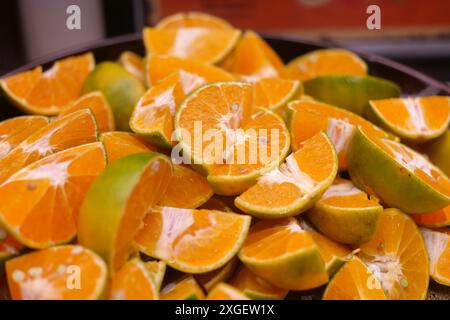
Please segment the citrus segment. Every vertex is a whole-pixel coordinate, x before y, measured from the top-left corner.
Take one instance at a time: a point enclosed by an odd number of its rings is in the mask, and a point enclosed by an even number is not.
[[[165,261],[169,266],[180,271],[194,274],[208,272],[219,268],[226,264],[239,250],[247,234],[251,220],[248,216],[209,210],[203,210],[181,209],[169,207],[159,207],[148,214],[144,220],[144,226],[134,240],[140,251],[151,257]]]
[[[217,284],[209,293],[206,299],[209,300],[249,300],[247,296],[244,295],[241,291],[237,289],[232,286],[222,282],[222,283]]]
[[[105,264],[102,259],[90,250],[77,245],[64,245],[33,252],[21,256],[13,259],[6,262],[6,271],[9,290],[13,300],[65,300],[98,299],[102,297],[106,286],[107,278],[107,269]]]
[[[138,79],[141,83],[145,85],[145,67],[144,58],[133,52],[129,51],[123,51],[119,57],[119,61],[122,65],[127,71]]]
[[[389,299],[416,299],[425,299],[426,297],[429,279],[429,263],[424,240],[418,228],[412,219],[398,209],[387,209],[381,214],[379,224],[376,232],[370,241],[360,246],[360,251],[359,256],[365,263],[379,281],[386,294]]]
[[[170,283],[164,287],[161,291],[161,300],[203,300],[205,297],[205,295],[201,288],[198,284],[193,277],[188,277],[186,278],[174,283]]]
[[[231,276],[234,272],[238,264],[239,260],[235,257],[223,267],[210,272],[195,275],[195,278],[202,287],[208,292],[219,283],[228,281]]]
[[[49,119],[47,117],[39,116],[21,116],[5,120],[0,123],[0,159],[6,155],[24,140],[41,128],[45,126],[49,123]]]
[[[217,63],[224,59],[236,45],[241,33],[238,29],[221,29],[202,27],[184,27],[163,29],[146,27],[143,31],[143,36],[144,42],[147,52],[152,53],[168,55],[212,64]]]
[[[200,12],[188,12],[184,13],[180,13],[171,15],[166,17],[158,22],[155,28],[165,29],[187,27],[202,27],[222,29],[231,29],[232,27],[228,22],[216,16],[211,15]]]
[[[369,196],[364,192],[354,186],[352,182],[348,180],[338,178],[325,192],[316,204],[308,213],[308,217],[319,230],[328,237],[336,241],[348,244],[356,244],[365,242],[370,240],[376,229],[379,216],[383,212],[383,207],[378,203],[378,199]]]
[[[421,229],[421,232],[424,238],[427,249],[430,262],[430,274],[433,280],[443,285],[450,286],[450,231],[447,229],[438,229],[434,230],[430,229]]]
[[[111,108],[102,93],[98,91],[83,95],[79,99],[74,102],[66,109],[60,113],[60,117],[81,109],[89,108],[92,112],[95,118],[98,128],[99,132],[104,132],[113,131],[115,127],[114,120],[114,116],[112,112]]]
[[[44,72],[40,66],[32,70],[23,72],[4,79],[0,80],[0,85],[10,99],[20,108],[26,112],[35,114],[54,115],[62,111],[81,95],[81,90],[88,75],[93,69],[95,65],[94,57],[92,53],[87,53],[82,55],[69,57],[55,62],[52,68]]]
[[[251,228],[248,236],[242,248],[239,252],[239,258],[251,271],[273,285],[282,288],[292,290],[306,290],[318,287],[324,284],[328,281],[328,275],[326,271],[324,262],[317,246],[309,234],[303,230],[295,218],[285,218],[276,220],[264,220],[257,223]]]
[[[72,240],[75,236],[77,231],[77,219],[81,204],[90,186],[96,177],[104,168],[106,164],[105,153],[103,146],[100,142],[96,142],[68,149],[52,155],[33,163],[14,174],[0,186],[0,196],[3,200],[0,204],[0,222],[18,241],[31,248],[43,248]]]
[[[145,267],[151,275],[155,284],[156,289],[159,291],[161,287],[164,277],[166,270],[166,263],[162,261],[147,261],[149,262],[145,262]]]
[[[350,261],[345,264],[335,275],[328,285],[323,296],[323,300],[388,300],[378,280],[370,270],[361,260],[354,256]]]
[[[147,269],[144,263],[137,258],[134,258],[123,265],[113,276],[111,280],[110,293],[110,299],[115,300],[155,300],[160,297],[153,279],[150,273]]]
[[[370,194],[374,194],[389,206],[398,208],[409,214],[420,214],[440,209],[450,204],[450,180],[439,169],[434,166],[423,156],[398,142],[384,138],[370,136],[364,128],[358,128],[350,142],[347,156],[349,165],[349,171],[354,183]]]
[[[95,181],[87,194],[82,206],[79,217],[79,225],[78,240],[80,244],[95,251],[104,258],[112,272],[117,271],[126,261],[132,250],[132,241],[141,226],[145,214],[150,211],[155,204],[160,201],[167,187],[172,171],[172,165],[167,157],[157,153],[149,152],[148,153],[132,154],[111,163]]]
[[[314,204],[320,196],[333,181],[336,175],[338,166],[336,154],[333,145],[325,133],[320,133],[305,141],[302,148],[287,157],[285,162],[279,167],[265,174],[259,178],[257,183],[235,199],[235,205],[240,209],[245,212],[260,218],[277,218],[296,215],[302,213]]]
[[[41,128],[31,135],[6,155],[0,159],[0,184],[20,169],[42,158],[62,150],[79,145],[96,141],[97,139],[97,131],[96,124],[91,112],[87,109],[83,109],[72,113],[53,121],[49,124]]]
[[[102,133],[99,138],[104,144],[107,156],[108,164],[116,160],[124,157],[131,154],[139,153],[143,153],[151,151],[156,151],[156,148],[152,146],[145,141],[143,139],[132,133],[116,131],[112,131],[110,132]]]
[[[285,105],[291,100],[298,94],[302,92],[302,87],[300,82],[295,80],[284,79],[276,78],[262,78],[253,84],[254,89],[254,94],[253,103],[255,107],[265,107],[273,110],[282,108]]]
[[[10,235],[2,228],[0,228],[0,263],[7,259],[20,253],[20,252],[24,247],[21,243],[16,240]]]
[[[422,226],[431,227],[429,228],[443,227],[450,226],[450,206],[448,206],[441,209],[434,211],[418,215],[413,215],[412,217],[416,223]]]
[[[363,76],[367,75],[367,64],[355,54],[349,51],[341,49],[322,49],[320,50],[316,50],[300,56],[289,62],[286,67],[287,72],[290,77],[304,81],[320,76],[327,75],[350,75]]]

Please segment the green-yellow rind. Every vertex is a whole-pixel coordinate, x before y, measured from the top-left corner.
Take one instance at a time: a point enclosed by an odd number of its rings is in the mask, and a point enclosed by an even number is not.
[[[388,80],[371,76],[355,76],[332,75],[328,76],[323,76],[308,80],[303,83],[305,93],[320,101],[346,109],[360,115],[364,114],[370,100],[398,97],[401,91],[398,85]]]
[[[370,189],[386,204],[390,207],[398,208],[409,214],[419,214],[434,211],[444,207],[450,204],[450,197],[445,195],[434,189],[417,176],[401,165],[386,152],[379,147],[373,142],[362,132],[360,128],[357,128],[350,142],[347,156],[350,176],[355,184],[363,190]]]
[[[428,156],[431,161],[437,166],[450,178],[450,131],[448,128],[445,133],[444,133],[439,137],[435,139],[430,141],[423,145],[423,150]]]

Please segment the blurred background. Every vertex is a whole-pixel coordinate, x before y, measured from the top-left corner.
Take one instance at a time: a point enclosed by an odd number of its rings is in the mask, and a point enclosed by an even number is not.
[[[64,49],[124,34],[139,33],[144,25],[152,25],[163,17],[181,11],[201,11],[220,16],[239,28],[274,34],[289,34],[304,38],[323,39],[355,49],[381,54],[420,70],[435,78],[445,82],[450,82],[450,0],[301,0],[1,0],[0,7],[0,74],[5,73],[27,62]],[[67,7],[74,4],[81,8],[81,30],[70,30],[66,27]],[[368,30],[366,23],[368,16],[366,10],[369,5],[378,5],[381,10],[381,30]]]

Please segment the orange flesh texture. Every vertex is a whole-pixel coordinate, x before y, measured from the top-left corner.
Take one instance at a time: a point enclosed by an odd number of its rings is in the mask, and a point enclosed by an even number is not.
[[[279,288],[271,284],[260,277],[251,272],[247,267],[243,266],[237,271],[236,276],[231,280],[230,284],[240,290],[244,292],[247,290],[252,291],[259,294],[283,297],[288,293],[288,290],[286,289]]]
[[[343,179],[337,178],[331,187],[330,186],[319,201],[324,204],[335,207],[340,208],[368,208],[372,207],[379,206],[378,199],[373,197],[369,197],[366,193],[355,187],[351,181]]]
[[[87,76],[94,68],[95,62],[92,53],[87,53],[82,55],[70,57],[55,62],[52,68],[42,73],[42,68],[38,67],[33,70],[20,73],[5,79],[3,84],[9,93],[22,104],[25,104],[27,110],[36,113],[52,115],[58,113],[66,108],[76,99],[80,96],[82,87]]]
[[[167,207],[162,207],[156,209],[145,217],[144,226],[134,240],[143,252],[152,257],[167,261],[169,265],[174,263],[195,267],[199,267],[216,264],[229,256],[230,251],[236,247],[236,242],[240,239],[248,217],[235,214],[209,210],[200,210],[182,209]]]
[[[159,298],[152,279],[143,262],[136,259],[133,259],[124,264],[119,271],[114,274],[111,281],[110,296],[112,300],[154,300]]]
[[[244,32],[245,33],[232,54],[231,60],[232,59],[230,71],[245,78],[254,79],[279,77],[283,77],[285,73],[284,65],[281,59],[273,49],[257,34],[251,31]]]
[[[145,82],[145,67],[144,60],[142,57],[135,53],[130,51],[124,51],[121,55],[119,59],[121,63],[129,73],[137,77],[140,81]]]
[[[158,131],[162,132],[166,140],[171,141],[173,130],[173,118],[177,109],[186,96],[193,90],[206,82],[202,77],[181,70],[163,79],[154,86],[139,100],[132,117],[132,125],[135,130],[144,133]]]
[[[401,128],[406,131],[423,133],[422,132],[439,129],[448,124],[450,115],[450,101],[449,97],[440,96],[433,96],[429,97],[415,98],[391,99],[377,100],[371,101],[372,106],[378,111],[387,122]]]
[[[427,290],[428,284],[428,272],[429,264],[426,249],[421,235],[417,227],[411,218],[399,211],[394,211],[391,209],[384,211],[380,216],[378,227],[371,240],[360,247],[360,256],[366,264],[379,271],[376,275],[387,295],[391,299],[422,299]]]
[[[150,165],[146,167],[139,180],[132,191],[130,196],[127,201],[117,234],[115,239],[114,252],[111,265],[113,270],[118,270],[125,262],[130,254],[130,245],[137,234],[140,232],[145,214],[150,212],[156,203],[160,201],[169,183],[172,172],[172,168],[169,162],[164,158],[158,158],[152,161]]]
[[[432,227],[440,227],[449,226],[450,224],[450,206],[447,206],[447,207],[431,212],[419,215],[414,215],[410,216],[414,219],[414,221],[420,225],[422,225]]]
[[[188,12],[186,13],[181,13],[173,15],[166,17],[159,22],[156,28],[162,28],[166,29],[170,28],[193,27],[202,27],[224,29],[231,29],[232,27],[228,22],[218,17],[213,16],[206,14],[198,12]]]
[[[108,161],[110,163],[118,159],[126,156],[131,154],[148,152],[151,151],[156,151],[156,148],[145,142],[145,141],[134,134],[126,132],[113,131],[101,134],[100,139],[103,143],[105,147],[106,152]]]
[[[254,90],[254,100],[253,102],[255,107],[261,106],[270,108],[275,105],[279,103],[288,96],[292,92],[293,88],[299,85],[298,81],[294,81],[286,79],[272,78],[265,78],[261,79],[253,84]]]
[[[367,75],[367,67],[359,59],[348,52],[341,50],[332,49],[330,50],[320,50],[314,51],[290,62],[286,69],[290,77],[304,81],[313,78],[325,75],[351,75],[362,76]]]
[[[398,142],[385,138],[376,137],[369,135],[363,127],[361,131],[374,143],[390,156],[395,161],[405,169],[414,174],[425,183],[434,189],[448,197],[450,197],[450,179],[443,173],[433,165],[423,156],[402,144]]]
[[[270,207],[280,207],[290,205],[307,195],[317,187],[317,185],[328,179],[333,172],[334,164],[334,155],[332,147],[328,141],[321,133],[304,142],[306,143],[300,149],[288,156],[287,161],[281,167],[261,177],[257,183],[249,189],[239,196],[241,199],[249,203],[256,205]],[[271,193],[270,197],[264,196]]]
[[[326,265],[332,261],[334,257],[346,258],[351,254],[351,250],[343,245],[334,241],[311,229],[307,230],[307,231],[317,245],[319,249],[320,254]]]
[[[161,292],[161,300],[177,300],[192,299],[195,294],[195,299],[204,299],[205,295],[201,288],[197,283],[193,277],[188,277],[176,283],[168,284]]]
[[[96,177],[104,168],[106,164],[104,150],[102,144],[97,142],[72,148],[47,157],[24,168],[15,174],[0,187],[0,197],[5,200],[0,203],[0,219],[13,234],[20,239],[24,238],[32,247],[45,247],[72,239],[75,235],[77,230],[76,225],[81,204],[88,189]]]
[[[203,78],[207,82],[227,81],[231,81],[235,79],[231,74],[222,69],[208,64],[190,60],[188,59],[184,59],[163,55],[151,54],[146,57],[146,72],[147,82],[149,86],[156,84],[160,80],[175,72],[182,70],[189,73],[195,74]]]
[[[167,189],[162,199],[159,204],[160,206],[164,206],[180,208],[194,209],[208,200],[213,194],[213,190],[209,185],[205,177],[189,168],[181,165],[174,165],[174,171]]]
[[[17,300],[62,300],[98,299],[102,289],[106,281],[107,274],[106,267],[103,261],[91,251],[76,245],[64,245],[29,253],[13,259],[6,262],[6,270],[9,289],[12,299]],[[70,269],[71,265],[79,268],[79,289],[68,288],[68,284],[77,285],[69,279],[75,275],[74,269]]]
[[[262,261],[275,259],[279,257],[315,246],[314,242],[310,235],[301,228],[295,218],[284,218],[286,219],[270,220],[262,220],[252,227],[241,250],[241,254],[244,256]]]
[[[14,255],[19,254],[20,250],[22,250],[24,247],[21,243],[16,240],[10,235],[6,233],[6,231],[1,228],[0,229],[0,262],[3,257],[9,257],[10,255]]]
[[[239,38],[240,31],[232,29],[223,29],[200,27],[186,27],[162,29],[146,27],[143,32],[144,43],[147,51],[151,53],[162,54],[184,58],[207,63],[215,63],[222,59],[225,50],[230,50],[233,43]]]
[[[237,289],[227,284],[223,283],[219,283],[219,284],[215,286],[207,296],[207,300],[249,300],[244,294]]]
[[[348,262],[336,273],[325,292],[323,299],[326,300],[386,300],[387,298],[379,283],[369,269],[358,258],[353,258]]]
[[[63,111],[60,115],[60,117],[81,109],[89,108],[92,112],[95,117],[99,132],[104,132],[113,131],[115,127],[114,121],[114,117],[111,109],[107,101],[104,96],[101,92],[93,92],[88,94],[84,95],[77,100],[67,109]]]
[[[97,139],[97,130],[95,121],[89,110],[80,110],[53,121],[48,125],[43,127],[31,135],[5,156],[0,159],[0,184],[20,169],[42,158],[62,150],[79,145],[96,141]]]
[[[441,282],[445,279],[446,284],[449,285],[450,283],[450,230],[446,229],[435,229],[437,230],[430,231],[437,237],[436,242],[431,242],[431,244],[434,244],[434,247],[428,249],[430,260],[430,272],[435,278],[440,278]],[[437,251],[433,253],[433,249]],[[427,241],[426,237],[424,241]]]
[[[45,126],[49,123],[49,119],[45,117],[39,116],[23,116],[10,119],[0,122],[0,158],[1,158],[10,152],[14,148],[24,140],[41,128]]]

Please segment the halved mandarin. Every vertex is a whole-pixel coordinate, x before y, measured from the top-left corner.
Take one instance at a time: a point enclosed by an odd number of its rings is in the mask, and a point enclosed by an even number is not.
[[[202,27],[222,29],[232,29],[232,26],[225,20],[219,17],[207,14],[200,12],[181,12],[183,13],[174,14],[166,17],[159,21],[155,28],[165,29],[187,27]]]
[[[275,220],[263,220],[253,225],[245,242],[242,248],[239,252],[239,258],[245,265],[251,271],[276,287],[292,290],[306,290],[318,287],[328,282],[328,276],[325,265],[318,248],[313,239],[299,224],[295,218],[286,218]]]
[[[124,264],[112,277],[110,287],[110,300],[155,300],[159,299],[159,293],[150,272],[147,269],[144,263],[138,258],[134,258]]]
[[[445,228],[439,229],[428,229],[422,228],[421,232],[424,238],[427,249],[430,262],[430,275],[432,279],[441,284],[448,286],[450,286],[450,230]]]
[[[25,167],[13,175],[0,186],[0,197],[3,199],[0,204],[0,222],[15,239],[27,246],[33,248],[44,248],[70,241],[75,237],[77,230],[77,220],[81,204],[90,186],[106,165],[105,151],[102,143],[97,142],[71,148],[46,157]]]
[[[256,300],[282,300],[287,294],[289,290],[276,287],[250,271],[247,267],[241,266],[235,275],[230,282],[230,284],[244,293],[248,298]]]
[[[206,63],[165,55],[149,54],[146,59],[146,79],[149,87],[156,84],[159,81],[175,72],[182,70],[189,73],[195,74],[203,78],[206,82],[229,81],[236,80],[233,75],[222,69]]]
[[[145,85],[145,62],[144,58],[137,54],[133,52],[129,51],[123,51],[119,57],[119,61],[122,65],[128,72],[134,76]]]
[[[249,216],[210,210],[203,210],[183,209],[168,207],[160,207],[155,209],[144,218],[144,226],[136,237],[134,242],[140,251],[151,257],[165,261],[171,267],[180,271],[194,274],[208,272],[224,266],[235,255],[242,245],[247,235],[251,220]]]
[[[166,270],[166,263],[162,261],[158,261],[154,260],[155,261],[149,261],[144,263],[145,267],[150,273],[152,277],[156,287],[157,291],[159,291],[163,282]]]
[[[99,91],[95,91],[84,95],[70,105],[70,106],[58,115],[61,117],[78,110],[87,108],[91,110],[95,118],[99,132],[104,132],[113,131],[115,127],[114,116],[112,110],[103,94]]]
[[[348,144],[353,133],[352,125],[358,125],[363,127],[371,135],[383,137],[388,137],[388,134],[360,116],[346,110],[319,102],[302,99],[303,100],[294,101],[288,104],[287,112],[288,114],[288,126],[290,130],[292,145],[292,149],[295,151],[299,149],[305,141],[321,131],[326,131],[333,142],[339,159],[339,167],[344,171],[347,167],[347,161],[346,156]]]
[[[416,223],[422,226],[433,228],[450,226],[450,205],[441,209],[434,211],[418,215],[413,215],[412,217]]]
[[[2,262],[12,256],[18,255],[23,248],[25,247],[13,237],[7,233],[7,231],[2,228],[0,228],[0,262]]]
[[[205,296],[204,292],[196,281],[191,275],[177,282],[170,283],[165,286],[161,291],[160,295],[162,300],[204,300]]]
[[[222,195],[238,195],[254,184],[260,175],[274,168],[283,160],[289,149],[289,136],[283,120],[279,116],[267,109],[261,108],[252,111],[252,88],[250,84],[239,82],[219,82],[202,86],[186,98],[175,117],[175,126],[177,139],[182,150],[184,159],[192,160],[195,165],[199,165],[207,175],[208,181],[216,193]]]
[[[255,107],[264,107],[268,108],[272,110],[278,110],[284,106],[298,94],[302,92],[302,87],[300,82],[295,80],[284,79],[276,78],[263,78],[253,83],[254,96],[253,103]]]
[[[202,27],[184,27],[163,29],[146,27],[143,31],[143,37],[145,46],[148,53],[153,53],[167,55],[213,64],[220,62],[227,56],[236,45],[241,34],[240,30],[234,29],[222,29]]]
[[[172,165],[169,158],[159,153],[150,152],[146,153],[132,154],[117,160],[110,164],[106,168],[95,181],[86,196],[82,205],[78,221],[78,242],[82,245],[93,250],[103,257],[112,273],[118,271],[127,260],[133,250],[132,245],[133,240],[142,225],[142,220],[147,212],[151,211],[153,206],[160,201],[166,189],[172,173]]]
[[[170,148],[174,145],[173,136],[173,119],[176,112],[181,103],[190,92],[200,86],[207,82],[202,77],[181,70],[166,77],[150,88],[138,102],[130,119],[130,126],[132,130],[145,138],[155,145],[165,148]]]
[[[158,204],[160,206],[174,207],[179,208],[194,209],[204,204],[213,195],[213,191],[204,176],[189,168],[183,165],[176,165],[175,163],[173,174],[171,178],[167,189],[162,199]]]
[[[413,142],[423,142],[438,137],[447,130],[450,123],[450,98],[447,96],[431,96],[427,97],[420,97],[414,98],[412,97],[392,99],[374,100],[370,101],[369,118],[374,122],[393,132],[401,138]]]
[[[142,153],[152,151],[156,151],[156,148],[151,145],[147,142],[138,136],[132,133],[119,131],[113,131],[100,134],[99,140],[103,142],[106,151],[108,163],[110,163],[116,160],[124,157],[131,154]]]
[[[413,150],[398,142],[385,138],[375,137],[367,133],[366,129],[359,127],[355,132],[350,142],[347,157],[349,165],[349,171],[353,181],[356,185],[370,194],[374,194],[389,206],[398,208],[409,214],[420,214],[442,209],[450,204],[450,180],[445,174],[432,164],[423,156]]]
[[[234,74],[253,82],[261,78],[270,78],[283,77],[285,74],[285,68],[282,60],[277,54],[259,35],[252,31],[246,31],[237,45],[234,51],[224,63],[225,68]]]
[[[97,140],[97,129],[94,117],[88,109],[77,111],[55,120],[47,125],[42,127],[23,141],[6,155],[0,159],[0,184],[20,169],[36,161],[59,151],[82,144],[93,142]]]
[[[323,296],[323,300],[388,300],[379,281],[371,271],[361,260],[354,256],[350,261],[346,263],[334,276],[328,285]]]
[[[379,217],[384,208],[379,204],[379,200],[368,195],[363,191],[354,186],[352,182],[348,180],[337,178],[334,182],[325,192],[312,209],[308,213],[308,217],[315,226],[319,230],[329,238],[342,243],[351,244],[359,244],[368,241],[372,237],[376,230]]]
[[[285,162],[278,167],[260,177],[255,185],[251,187],[235,199],[235,205],[241,210],[247,213],[260,218],[278,218],[297,215],[308,209],[319,199],[322,194],[331,184],[337,175],[338,163],[334,147],[332,143],[325,133],[320,133],[305,141],[301,148],[287,157]]]
[[[386,295],[390,299],[404,299],[408,300],[413,299],[426,299],[429,279],[429,261],[424,240],[418,228],[412,219],[407,215],[397,209],[387,209],[381,214],[379,224],[376,232],[370,241],[361,245],[360,248],[359,256],[369,268],[379,281]]]
[[[219,283],[228,281],[236,269],[236,268],[240,260],[235,257],[224,266],[219,269],[209,272],[195,275],[195,278],[200,285],[204,288],[206,292],[208,292]]]
[[[292,78],[304,81],[320,76],[327,75],[355,75],[362,76],[367,75],[367,66],[364,61],[351,51],[340,49],[322,49],[320,50],[316,50],[300,56],[289,62],[286,67],[287,74]]]
[[[222,282],[222,283],[217,284],[209,293],[206,299],[209,300],[249,300],[249,298],[236,288],[228,284]]]
[[[8,97],[20,108],[26,112],[36,114],[53,115],[57,114],[66,108],[76,99],[81,95],[82,87],[87,76],[94,68],[95,64],[93,53],[87,53],[82,55],[69,57],[55,62],[52,68],[44,72],[40,66],[32,70],[23,72],[4,79],[0,80],[0,85]]]
[[[78,245],[65,245],[50,248],[25,254],[6,262],[6,273],[10,295],[13,300],[87,300],[100,299],[104,295],[108,277],[106,265],[103,260],[96,254],[90,250]]]
[[[45,126],[49,123],[49,118],[42,116],[21,116],[13,118],[0,122],[0,158],[4,157],[20,143],[38,130]]]

